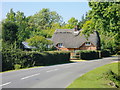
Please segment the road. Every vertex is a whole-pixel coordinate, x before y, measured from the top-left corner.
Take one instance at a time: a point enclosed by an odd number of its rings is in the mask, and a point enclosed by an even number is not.
[[[118,57],[107,57],[109,58],[100,59],[96,60],[86,61],[72,63],[62,64],[50,66],[40,67],[27,69],[14,71],[2,73],[2,85],[1,83],[0,87],[5,88],[64,88],[68,86],[71,83],[77,78],[89,71],[95,69],[93,68],[99,67],[101,66],[118,60]]]

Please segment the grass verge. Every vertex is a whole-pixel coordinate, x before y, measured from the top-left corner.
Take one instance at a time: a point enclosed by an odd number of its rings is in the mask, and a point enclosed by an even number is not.
[[[95,69],[89,72],[78,78],[66,88],[120,88],[120,73],[117,72],[120,72],[120,69],[118,69],[118,64],[120,65],[120,61],[119,64],[117,61],[117,63],[113,63],[102,66]]]

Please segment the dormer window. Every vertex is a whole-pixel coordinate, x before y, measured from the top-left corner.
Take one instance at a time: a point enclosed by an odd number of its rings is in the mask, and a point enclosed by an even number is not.
[[[58,46],[59,47],[63,47],[63,43],[58,43],[57,47]]]
[[[89,42],[85,42],[85,46],[90,46],[92,44]]]

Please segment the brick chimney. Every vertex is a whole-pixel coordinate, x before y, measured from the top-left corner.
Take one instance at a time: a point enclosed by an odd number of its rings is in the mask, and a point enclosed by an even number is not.
[[[80,32],[78,28],[78,25],[75,25],[74,28],[74,35],[79,35],[79,31]]]

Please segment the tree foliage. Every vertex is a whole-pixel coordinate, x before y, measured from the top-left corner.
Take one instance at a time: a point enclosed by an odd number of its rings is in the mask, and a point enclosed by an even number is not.
[[[78,25],[81,30],[82,28],[85,23],[85,22],[90,20],[88,16],[87,18],[87,11],[85,15],[83,13],[83,15],[81,19],[82,20],[78,22]]]
[[[49,9],[44,8],[37,13],[35,15],[26,17],[23,12],[18,11],[16,12],[13,11],[13,9],[9,9],[11,10],[7,13],[6,18],[6,19],[2,21],[2,27],[3,37],[2,37],[4,42],[7,41],[11,42],[12,43],[16,42],[17,47],[21,47],[21,42],[25,41],[25,40],[35,36],[42,36],[46,38],[48,38],[52,37],[52,36],[54,32],[54,30],[58,28],[57,26],[61,26],[60,25],[62,18],[58,13],[54,11],[50,11]]]
[[[40,29],[44,29],[51,28],[52,24],[55,23],[60,23],[62,20],[62,18],[57,12],[53,11],[48,10],[50,9],[44,8],[37,13],[31,17],[29,22],[32,23],[33,23]]]
[[[73,17],[71,17],[68,21],[62,28],[69,29],[73,29],[75,25],[79,24],[78,23],[78,20]]]
[[[11,43],[15,42],[16,40],[17,42],[18,37],[17,39],[18,26],[17,27],[16,23],[8,21],[2,24],[3,25],[2,28],[2,37],[4,42],[9,41]]]
[[[118,2],[89,2],[89,6],[93,9],[89,12],[89,17],[93,20],[95,24],[95,28],[96,30],[100,30],[102,27],[102,31],[103,30],[107,32],[118,32],[120,25],[120,20],[119,22],[120,16],[120,3]]]
[[[3,20],[2,25],[3,39],[3,41],[8,41],[12,43],[15,43],[13,42],[17,41],[19,47],[19,43],[20,43],[28,38],[29,38],[30,31],[29,30],[28,24],[25,16],[23,12],[17,11],[19,12],[15,13],[12,8],[8,14],[7,12],[6,18],[7,19]]]
[[[36,47],[36,51],[38,49],[40,51],[44,51],[48,49],[48,45],[51,45],[52,43],[52,41],[48,40],[44,37],[40,36],[33,36],[35,37],[31,37],[31,38],[26,40],[26,42],[28,42],[30,46],[32,46]]]
[[[89,2],[89,6],[93,9],[91,10],[90,10],[87,16],[90,20],[87,20],[83,26],[82,29],[83,27],[83,33],[87,35],[88,35],[95,30],[96,30],[100,33],[101,41],[102,49],[109,49],[113,51],[115,51],[116,50],[118,45],[120,44],[118,40],[119,40],[119,38],[118,34],[120,30],[119,27],[120,29],[120,2]]]

